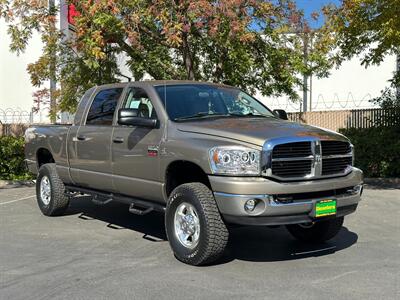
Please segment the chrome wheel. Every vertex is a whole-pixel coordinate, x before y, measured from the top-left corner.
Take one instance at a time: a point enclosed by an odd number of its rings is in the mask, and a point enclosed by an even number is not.
[[[47,176],[43,176],[40,183],[40,194],[41,200],[46,206],[50,203],[51,197],[51,186],[49,178]]]
[[[174,218],[174,222],[175,234],[180,243],[185,247],[191,249],[195,248],[199,244],[200,230],[200,221],[196,210],[193,205],[183,202],[177,208],[175,212]]]

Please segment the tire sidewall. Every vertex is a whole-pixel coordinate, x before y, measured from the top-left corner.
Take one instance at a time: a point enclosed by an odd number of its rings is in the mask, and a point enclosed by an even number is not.
[[[46,165],[44,165],[40,167],[36,183],[36,192],[38,205],[43,214],[48,215],[50,215],[51,211],[54,204],[54,196],[55,198],[54,192],[53,185],[54,187],[53,179],[52,175],[49,169]],[[50,201],[48,205],[46,205],[43,201],[41,197],[41,191],[40,193],[42,177],[47,176],[48,179],[50,184]]]
[[[206,219],[205,218],[204,211],[200,203],[197,199],[195,195],[188,190],[179,187],[173,191],[170,197],[167,207],[165,222],[166,231],[167,237],[170,243],[175,255],[181,260],[188,261],[196,261],[196,258],[201,256],[204,251],[207,241]],[[192,205],[193,205],[197,212],[200,224],[200,232],[199,241],[197,245],[192,249],[188,248],[181,244],[177,237],[175,233],[175,228],[174,219],[176,210],[183,201]]]

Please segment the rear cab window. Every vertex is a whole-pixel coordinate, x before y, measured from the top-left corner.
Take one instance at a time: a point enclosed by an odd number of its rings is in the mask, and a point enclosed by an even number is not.
[[[99,91],[93,100],[87,115],[86,121],[86,125],[107,125],[111,126],[112,125],[114,113],[123,90],[123,88],[109,88],[111,89],[106,89]]]

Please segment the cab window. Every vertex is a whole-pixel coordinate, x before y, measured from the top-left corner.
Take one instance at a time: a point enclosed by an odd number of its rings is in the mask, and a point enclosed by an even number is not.
[[[151,101],[146,92],[143,88],[135,87],[133,87],[128,90],[124,104],[124,108],[128,108],[137,109],[138,111],[138,116],[144,118],[156,118],[156,114],[153,106]]]
[[[108,89],[102,90],[98,92],[93,101],[90,108],[87,116],[86,125],[112,125],[113,118],[116,107],[123,90],[123,88],[114,88],[112,89]]]

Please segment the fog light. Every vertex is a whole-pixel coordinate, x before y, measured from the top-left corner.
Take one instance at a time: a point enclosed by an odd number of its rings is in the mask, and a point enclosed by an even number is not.
[[[256,204],[256,200],[254,199],[250,199],[246,201],[244,207],[245,211],[250,212],[254,211]]]
[[[360,194],[360,196],[361,196],[363,188],[363,185],[361,184],[359,185],[357,185],[352,188],[350,188],[347,192],[352,195],[355,195]]]

